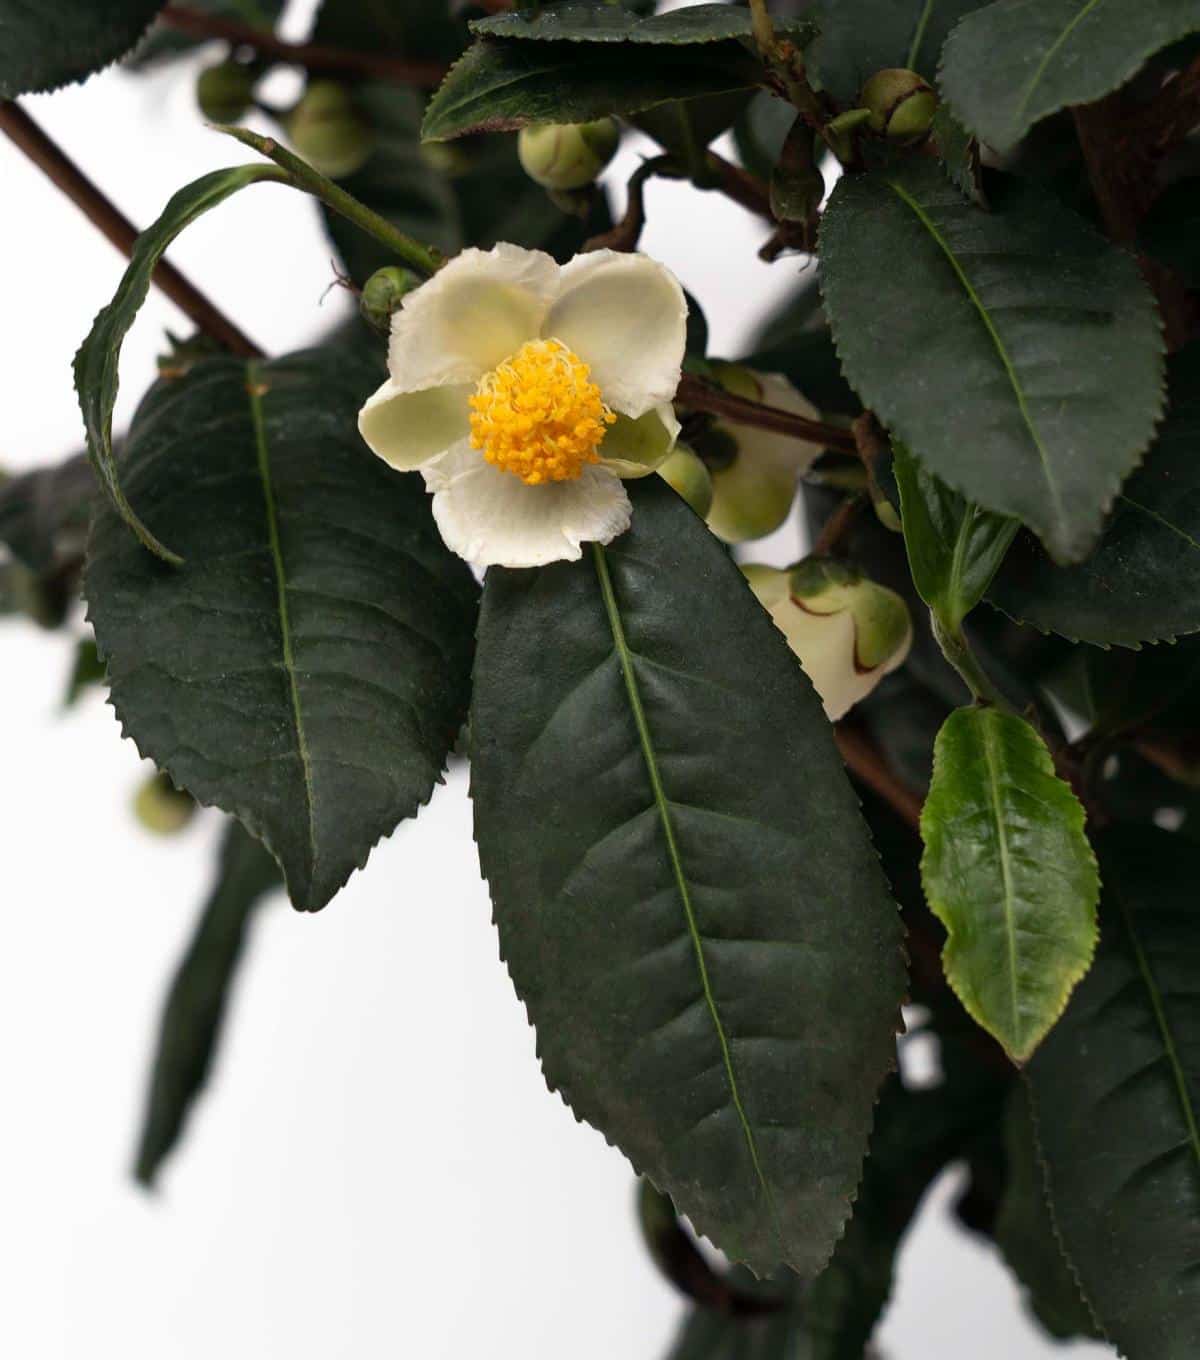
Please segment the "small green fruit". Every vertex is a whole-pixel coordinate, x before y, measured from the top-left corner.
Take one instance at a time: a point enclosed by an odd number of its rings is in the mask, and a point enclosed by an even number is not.
[[[374,132],[358,111],[350,94],[344,87],[331,80],[313,81],[287,120],[287,131],[298,153],[322,174],[334,179],[347,177],[362,166],[369,157],[375,145]]]
[[[220,124],[237,123],[245,116],[253,100],[256,75],[252,69],[240,63],[230,60],[208,67],[199,74],[196,85],[196,98],[200,111],[206,120]]]
[[[538,184],[548,189],[561,191],[579,189],[592,183],[613,157],[621,135],[614,120],[608,117],[581,124],[541,124],[522,128],[518,136],[518,156],[526,174]]]
[[[149,778],[137,792],[134,802],[135,815],[144,828],[158,835],[172,835],[183,829],[193,817],[195,810],[195,802],[189,794],[176,788],[167,775],[158,773]]]
[[[870,112],[869,125],[872,130],[902,144],[911,145],[923,140],[930,131],[937,105],[937,97],[931,86],[914,71],[901,68],[888,68],[878,72],[867,81],[861,93],[860,102]]]
[[[390,333],[392,315],[400,309],[405,295],[420,285],[421,281],[411,270],[398,266],[389,266],[380,269],[370,276],[363,288],[359,302],[361,315],[373,328],[386,335]]]
[[[679,443],[667,459],[658,469],[658,473],[692,509],[701,519],[708,515],[713,499],[713,487],[712,478],[706,465],[688,445]]]

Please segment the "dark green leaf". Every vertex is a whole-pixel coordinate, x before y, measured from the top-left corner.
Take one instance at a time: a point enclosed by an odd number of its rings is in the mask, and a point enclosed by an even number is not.
[[[76,645],[71,671],[63,700],[63,708],[71,708],[89,688],[105,683],[106,679],[106,668],[100,657],[93,637],[89,636],[80,640]]]
[[[174,195],[157,221],[139,236],[130,261],[112,302],[101,310],[74,360],[75,383],[88,440],[88,451],[102,485],[116,510],[145,546],[164,560],[178,562],[178,557],[151,534],[129,504],[121,487],[112,442],[112,418],[119,382],[118,366],[122,343],[148,293],[154,269],[173,240],[196,219],[240,189],[256,183],[286,179],[284,172],[274,165],[252,164],[216,171],[193,182]]]
[[[915,70],[932,82],[943,45],[952,27],[965,15],[985,4],[988,0],[819,0],[815,13],[819,34],[806,53],[806,66],[816,86],[829,92],[841,106],[853,106],[866,79],[883,68],[903,68]]]
[[[187,34],[164,23],[155,23],[125,64],[129,68],[139,70],[172,60],[196,49],[209,40]],[[272,32],[284,7],[284,0],[189,0],[188,9],[216,18],[249,23],[266,32]]]
[[[230,821],[222,845],[216,880],[201,912],[195,933],[173,979],[162,1014],[134,1172],[142,1184],[151,1186],[163,1161],[176,1144],[195,1101],[207,1081],[219,1040],[222,1024],[254,907],[281,882],[278,867],[270,854],[234,821]]]
[[[1094,553],[1072,568],[1057,568],[1028,536],[1021,538],[993,584],[988,599],[1014,619],[1073,640],[1134,648],[1144,642],[1169,641],[1200,629],[1200,346],[1195,345],[1172,358],[1169,370],[1171,401],[1170,413],[1146,461],[1119,493],[1112,519]]]
[[[449,0],[360,0],[321,0],[312,33],[312,40],[320,44],[368,52],[400,54],[410,59],[450,59],[462,51],[466,37],[466,26],[452,15]]]
[[[677,47],[652,44],[587,44],[484,39],[476,43],[455,65],[428,105],[422,132],[425,140],[442,141],[471,132],[511,130],[535,122],[584,122],[607,114],[628,115],[671,101],[751,88],[762,81],[761,66],[737,40]]]
[[[473,33],[494,38],[598,44],[700,45],[734,39],[753,40],[753,22],[748,9],[724,3],[701,3],[645,18],[607,0],[566,0],[557,4],[501,13],[471,23]],[[784,21],[777,28],[800,46],[812,37],[816,27],[808,21]]]
[[[511,975],[536,1027],[545,1077],[722,1249],[762,1274],[784,1261],[811,1275],[829,1258],[857,1184],[876,1088],[890,1062],[903,979],[897,917],[815,693],[724,550],[665,483],[652,477],[633,484],[634,528],[596,556],[528,572],[488,572],[471,720],[477,841]]]
[[[693,1309],[685,1319],[667,1356],[667,1360],[816,1360],[812,1341],[798,1299],[777,1310],[760,1316],[738,1317],[700,1308]],[[798,1285],[792,1285],[791,1292],[798,1297]]]
[[[1054,1220],[1089,1304],[1108,1337],[1129,1360],[1192,1360],[1200,1350],[1200,1145],[1197,1129],[1200,1087],[1200,935],[1196,895],[1200,850],[1176,836],[1148,829],[1110,832],[1100,844],[1105,886],[1102,941],[1094,967],[1029,1070],[1032,1103]]]
[[[1011,151],[1035,122],[1067,106],[1093,102],[1126,83],[1153,53],[1200,28],[1200,2],[1191,0],[1000,0],[965,18],[946,42],[941,69],[941,86],[959,117],[979,138],[1001,152]]]
[[[768,180],[778,160],[785,139],[795,121],[796,110],[790,103],[767,91],[759,91],[754,94],[734,124],[733,133],[740,161],[749,171],[764,180]]]
[[[49,90],[82,79],[123,56],[137,43],[163,5],[161,0],[21,0],[0,0],[0,99],[12,99],[26,93]]]
[[[1059,1243],[1045,1192],[1042,1170],[1037,1159],[1034,1130],[1025,1089],[1019,1082],[1011,1091],[1005,1118],[1006,1183],[995,1227],[995,1239],[1008,1264],[1026,1290],[1029,1307],[1048,1332],[1060,1339],[1097,1336],[1097,1330],[1084,1302],[1077,1281]]]
[[[1019,526],[1016,520],[989,512],[966,500],[927,470],[902,445],[895,445],[892,464],[900,494],[904,534],[913,581],[924,602],[954,630],[982,598],[1004,557]]]
[[[957,709],[945,722],[935,744],[933,781],[920,820],[925,849],[921,872],[929,905],[949,931],[942,959],[947,978],[969,1014],[1020,1063],[1028,1059],[1061,1014],[1073,988],[1089,967],[1096,941],[1096,904],[1099,888],[1095,859],[1084,833],[1084,812],[1071,789],[1056,776],[1049,751],[1034,729],[1022,719],[991,707]]]
[[[1191,289],[1200,288],[1200,179],[1189,178],[1172,185],[1158,198],[1141,224],[1139,235],[1143,248],[1178,274],[1185,285]]]
[[[995,193],[993,213],[967,203],[932,162],[911,161],[881,173],[844,176],[835,189],[821,229],[822,283],[826,307],[847,376],[865,403],[940,478],[986,509],[1018,517],[1037,532],[1056,560],[1075,561],[1085,555],[1101,532],[1106,509],[1150,442],[1163,404],[1163,348],[1155,304],[1132,259],[1049,196],[1011,181]]]
[[[123,474],[145,505],[150,522],[185,548],[186,565],[172,570],[141,550],[106,501],[99,506],[90,544],[85,588],[101,652],[108,664],[114,708],[139,748],[199,801],[234,813],[280,859],[295,906],[315,911],[331,898],[379,839],[428,801],[466,708],[477,590],[468,570],[439,540],[420,478],[397,474],[369,454],[354,428],[358,406],[381,377],[378,366],[323,349],[263,364],[217,359],[198,365],[185,379],[156,385],[137,413],[122,462]]]
[[[47,572],[82,552],[90,509],[96,488],[95,478],[86,457],[80,454],[54,466],[35,470],[0,482],[0,542],[24,565],[37,572]]]

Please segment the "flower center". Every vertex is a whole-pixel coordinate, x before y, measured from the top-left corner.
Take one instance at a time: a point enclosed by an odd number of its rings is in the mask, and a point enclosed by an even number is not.
[[[491,463],[520,477],[528,485],[579,478],[585,466],[599,461],[598,449],[609,426],[617,417],[602,401],[599,388],[590,379],[590,368],[569,348],[553,338],[526,342],[516,353],[482,378],[470,403],[471,444]]]

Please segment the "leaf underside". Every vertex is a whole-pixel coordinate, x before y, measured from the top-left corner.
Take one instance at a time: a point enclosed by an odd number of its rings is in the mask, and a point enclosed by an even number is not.
[[[1131,1360],[1190,1360],[1200,1352],[1200,1211],[1200,935],[1197,931],[1196,886],[1200,849],[1179,837],[1149,828],[1108,831],[1098,847],[1105,880],[1102,938],[1094,966],[1029,1069],[1030,1091],[1055,1224],[1091,1307],[1110,1340]]]
[[[819,703],[794,658],[715,539],[666,485],[653,478],[633,484],[634,528],[594,557],[526,572],[491,570],[485,586],[472,714],[472,788],[481,864],[491,886],[503,956],[536,1028],[545,1076],[580,1116],[600,1129],[724,1251],[763,1274],[783,1262],[810,1276],[830,1257],[857,1184],[877,1086],[894,1058],[894,1034],[904,982],[899,923]]]
[[[1045,193],[1011,181],[1001,187],[990,213],[967,203],[933,163],[912,161],[889,170],[841,178],[821,227],[822,290],[836,341],[848,379],[862,399],[928,468],[969,499],[992,511],[1017,517],[1037,532],[1056,561],[1072,562],[1084,557],[1101,533],[1106,510],[1148,446],[1163,406],[1163,345],[1154,301],[1133,260]]]
[[[142,549],[107,502],[97,506],[84,585],[99,646],[109,666],[113,706],[138,747],[197,799],[237,815],[280,859],[294,905],[311,911],[324,906],[379,839],[428,801],[466,708],[477,590],[469,571],[440,542],[420,478],[395,473],[369,454],[354,429],[357,408],[380,377],[380,366],[334,351],[314,351],[264,364],[218,359],[196,366],[188,377],[154,387],[135,417],[122,462],[123,475],[154,526],[185,548],[185,566],[170,569]]]
[[[949,931],[942,960],[948,980],[970,1014],[1020,1063],[1032,1054],[1063,1010],[1070,992],[1089,967],[1096,939],[1095,910],[1099,887],[1095,860],[1083,831],[1084,811],[1070,788],[1055,775],[1049,751],[1032,727],[1022,719],[991,707],[957,709],[945,722],[935,744],[933,781],[920,819],[925,850],[921,870],[928,904]]]

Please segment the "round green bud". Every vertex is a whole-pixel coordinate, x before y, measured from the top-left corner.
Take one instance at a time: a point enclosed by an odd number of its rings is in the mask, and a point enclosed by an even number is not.
[[[572,190],[582,188],[592,183],[613,157],[619,144],[620,132],[614,120],[608,117],[581,124],[540,124],[522,128],[518,136],[518,157],[527,175],[538,184],[550,190]]]
[[[319,80],[310,83],[303,97],[287,119],[287,131],[298,153],[321,173],[333,179],[344,178],[360,168],[370,156],[375,144],[375,133],[358,111],[348,90],[334,81]]]
[[[380,269],[370,276],[362,290],[359,302],[361,316],[374,328],[385,335],[390,333],[392,315],[401,308],[403,299],[408,293],[420,285],[421,281],[412,271],[400,266],[389,266]]]
[[[869,112],[869,125],[874,131],[902,144],[915,144],[929,134],[937,104],[937,97],[931,86],[914,71],[901,68],[888,68],[878,72],[867,81],[861,93],[860,102]]]
[[[678,443],[673,451],[658,469],[658,473],[692,509],[701,519],[708,515],[713,499],[713,485],[710,473],[703,460],[686,444]]]
[[[168,776],[162,773],[157,773],[146,780],[136,794],[134,801],[135,815],[143,827],[156,834],[165,836],[177,833],[188,824],[195,812],[195,802],[189,794],[176,788]]]
[[[257,75],[251,68],[236,61],[228,60],[207,68],[200,72],[196,85],[196,98],[200,111],[207,121],[222,124],[236,123],[244,117],[252,104]]]

